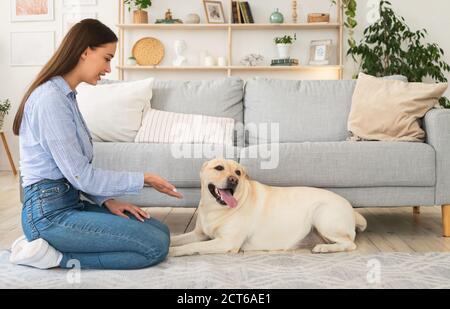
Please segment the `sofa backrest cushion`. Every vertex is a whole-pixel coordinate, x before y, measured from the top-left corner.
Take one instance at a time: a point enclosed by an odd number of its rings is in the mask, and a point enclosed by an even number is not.
[[[244,96],[245,122],[247,133],[246,139],[247,145],[261,144],[273,141],[273,137],[266,138],[271,134],[265,134],[261,127],[268,123],[268,133],[273,128],[273,124],[279,124],[279,142],[298,142],[345,141],[348,135],[347,130],[347,121],[351,106],[354,89],[356,84],[354,80],[334,81],[306,81],[282,80],[263,78],[253,78],[246,83]]]
[[[164,111],[189,114],[199,114],[208,116],[230,118],[234,119],[236,124],[235,141],[235,146],[242,147],[244,144],[243,117],[243,93],[244,83],[242,79],[235,77],[222,79],[198,81],[171,81],[155,80],[153,88],[153,97],[151,103],[152,108]]]

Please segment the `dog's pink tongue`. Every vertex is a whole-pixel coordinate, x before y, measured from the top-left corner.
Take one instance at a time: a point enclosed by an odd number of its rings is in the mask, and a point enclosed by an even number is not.
[[[219,188],[219,191],[221,195],[222,200],[231,208],[235,208],[237,205],[238,204],[236,199],[231,195],[230,191],[226,190],[220,190]]]

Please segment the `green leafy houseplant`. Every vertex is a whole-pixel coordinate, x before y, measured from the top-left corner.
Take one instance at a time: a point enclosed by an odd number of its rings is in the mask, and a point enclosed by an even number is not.
[[[11,107],[11,105],[9,99],[4,100],[6,101],[0,101],[0,114],[5,115],[7,115],[8,114]]]
[[[282,37],[276,37],[275,40],[275,44],[292,44],[296,39],[296,35],[295,33],[294,37],[288,36],[290,35],[285,35]]]
[[[341,5],[344,10],[345,16],[344,25],[348,30],[349,37],[348,41],[349,47],[353,47],[357,44],[354,38],[354,29],[355,29],[357,25],[356,16],[357,4],[356,0],[342,0]],[[332,4],[336,5],[336,0],[329,0],[333,3]]]
[[[131,11],[132,7],[139,10],[143,10],[146,9],[152,5],[152,0],[124,0],[124,3],[129,6],[127,10]]]
[[[415,31],[411,31],[410,27],[405,23],[405,19],[396,15],[390,2],[383,0],[380,3],[380,19],[365,29],[363,38],[358,45],[350,47],[347,54],[352,56],[355,60],[357,56],[361,58],[360,71],[374,76],[403,75],[407,77],[409,82],[422,82],[424,78],[429,77],[438,82],[448,82],[444,72],[450,72],[450,66],[443,60],[444,52],[436,43],[425,43],[421,41],[426,37],[427,33],[426,29]],[[441,98],[440,102],[443,107],[450,108],[450,101],[446,98]]]
[[[0,101],[0,130],[1,130],[3,126],[4,116],[8,114],[11,107],[10,101],[7,99],[4,101]]]

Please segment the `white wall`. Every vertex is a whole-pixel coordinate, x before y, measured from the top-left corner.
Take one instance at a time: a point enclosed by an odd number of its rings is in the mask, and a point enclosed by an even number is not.
[[[0,5],[0,99],[10,98],[14,105],[6,119],[5,132],[17,166],[19,157],[18,138],[13,136],[11,128],[14,116],[24,91],[39,71],[41,67],[10,67],[10,33],[18,31],[56,31],[56,46],[60,42],[62,35],[62,14],[71,10],[63,7],[62,0],[55,0],[55,20],[50,22],[10,22],[10,0],[1,0]],[[450,10],[450,1],[440,0],[390,0],[396,12],[404,17],[412,29],[426,28],[429,33],[429,41],[438,43],[446,53],[446,61],[450,64],[450,38],[448,31],[450,24],[448,17]],[[129,55],[133,42],[144,34],[157,37],[162,40],[168,51],[162,65],[170,65],[174,57],[172,48],[174,39],[185,39],[188,45],[187,55],[193,65],[197,64],[200,52],[207,49],[215,56],[225,55],[226,32],[208,31],[197,32],[183,31],[178,32],[160,31],[148,33],[137,33],[126,37],[127,46],[125,54]],[[263,54],[268,61],[277,54],[271,42],[275,36],[294,32],[288,31],[263,32],[243,31],[235,34],[233,41],[234,46],[233,61],[235,65],[243,55],[254,52]],[[157,18],[163,18],[165,11],[170,7],[174,17],[183,19],[187,13],[195,12],[200,15],[204,23],[204,11],[200,0],[155,0],[150,12],[151,23]],[[291,19],[289,0],[249,0],[257,22],[264,22],[275,8],[279,8],[289,23]],[[118,0],[97,0],[97,6],[83,7],[84,11],[96,11],[99,19],[117,32],[115,26],[118,20]],[[299,39],[293,52],[304,64],[308,57],[308,42],[312,39],[333,37],[334,32],[314,31],[306,33],[296,31]],[[335,9],[328,6],[328,0],[300,0],[299,17],[301,21],[305,20],[307,12],[318,11],[331,12],[333,21]],[[155,74],[156,78],[184,79],[212,78],[222,76],[220,73],[210,74],[188,72],[181,74],[164,72]],[[356,32],[356,40],[360,38],[363,30],[367,25],[366,16],[368,9],[366,8],[367,0],[358,0],[358,17],[359,25]],[[286,74],[274,74],[273,77],[292,78],[321,78],[322,76],[295,73],[290,75]],[[348,60],[345,67],[344,78],[351,78],[357,67]],[[3,148],[0,152],[0,170],[10,170]],[[138,79],[148,75],[148,73],[134,73],[127,76],[128,79]],[[332,78],[332,73],[326,71],[322,78]],[[113,79],[117,77],[117,70],[107,77]],[[228,20],[228,9],[226,4],[224,8]],[[246,79],[250,74],[240,75]],[[114,68],[118,58],[113,61]]]

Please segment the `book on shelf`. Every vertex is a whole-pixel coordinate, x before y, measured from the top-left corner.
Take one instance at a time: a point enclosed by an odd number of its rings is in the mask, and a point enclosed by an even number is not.
[[[240,12],[239,13],[238,8],[237,1],[232,1],[232,23],[240,23],[239,20],[240,20],[239,16]]]
[[[232,15],[233,13],[232,19],[233,23],[239,23],[237,24],[246,23],[254,23],[254,20],[252,12],[249,3],[246,1],[232,1]]]
[[[299,60],[297,59],[291,58],[287,58],[285,59],[272,59],[271,64],[271,66],[295,66],[299,65]]]
[[[248,23],[254,23],[254,20],[252,12],[250,8],[250,6],[248,2],[246,1],[242,3],[244,3],[246,17],[248,21]]]

